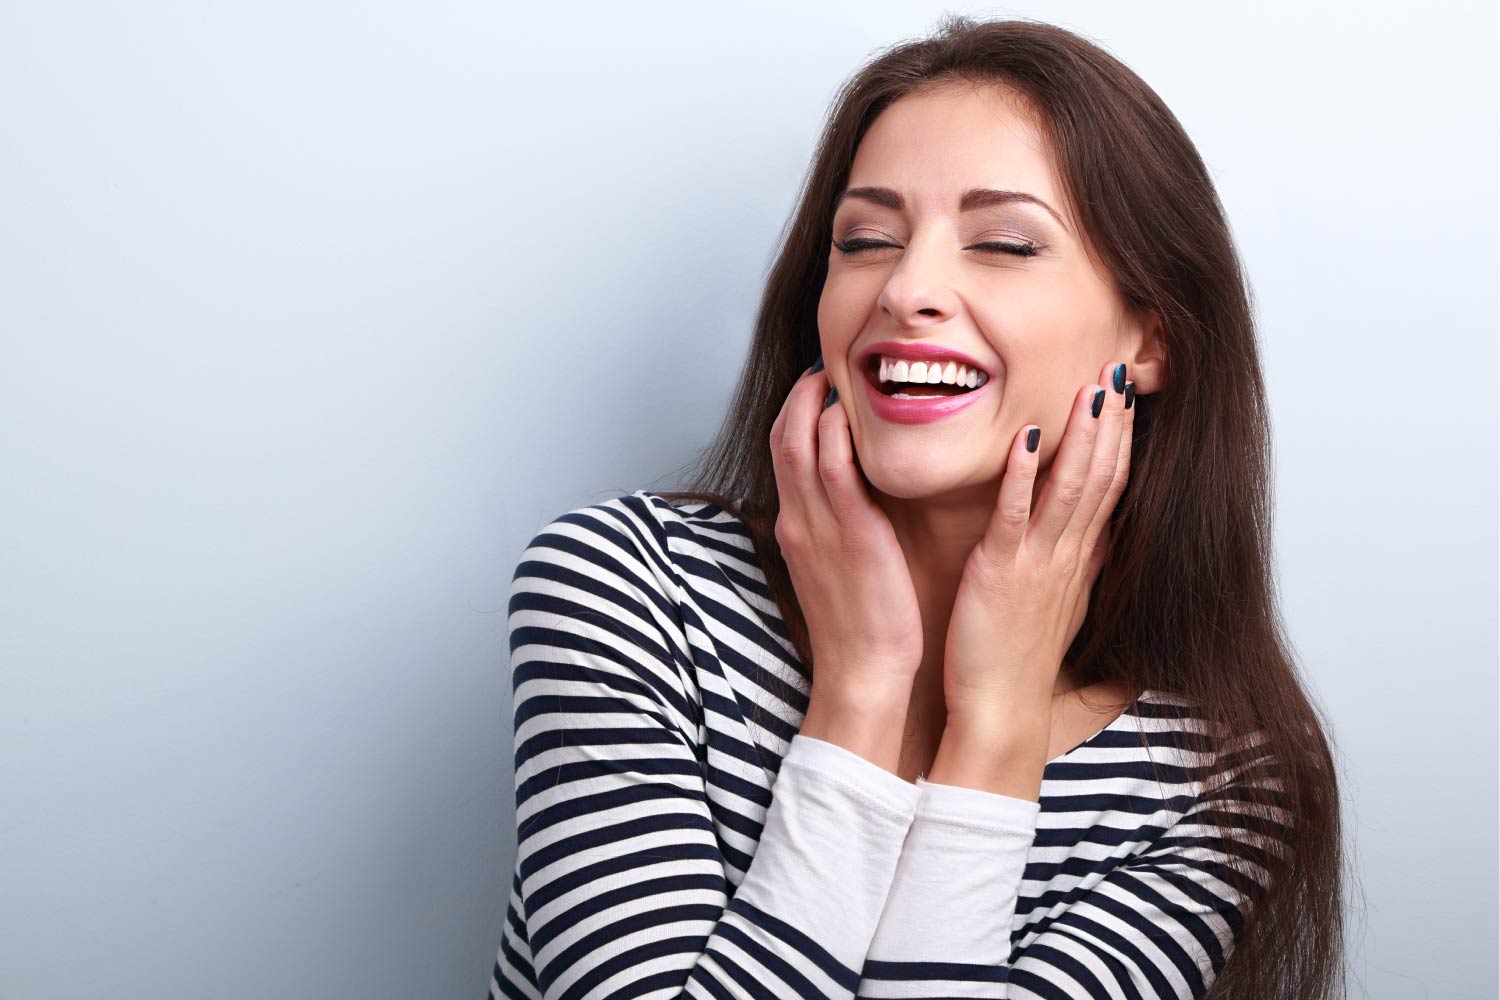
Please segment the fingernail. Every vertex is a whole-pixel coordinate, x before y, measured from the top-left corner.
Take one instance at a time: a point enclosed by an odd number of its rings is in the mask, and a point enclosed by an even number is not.
[[[824,405],[825,409],[832,405],[838,398],[838,391],[836,386],[831,388],[825,400]]]
[[[1100,415],[1104,401],[1105,393],[1105,389],[1100,389],[1095,392],[1092,404],[1092,416],[1096,418]]]
[[[1036,452],[1039,444],[1040,434],[1040,427],[1033,427],[1028,430],[1026,441],[1026,450],[1032,453]]]
[[[1124,393],[1124,408],[1128,409],[1132,407],[1135,396],[1135,382],[1126,382]]]
[[[813,374],[823,369],[824,365],[823,359],[821,353],[813,366],[808,370],[808,374]]]
[[[1126,363],[1120,363],[1115,366],[1113,373],[1113,385],[1115,393],[1123,393],[1124,391],[1126,376]]]

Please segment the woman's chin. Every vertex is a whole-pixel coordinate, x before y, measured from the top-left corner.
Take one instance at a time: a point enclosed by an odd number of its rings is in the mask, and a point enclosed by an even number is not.
[[[936,496],[979,484],[992,477],[985,474],[971,462],[936,460],[919,455],[909,456],[892,455],[867,461],[861,458],[856,459],[868,487],[872,490],[893,498],[912,500]]]

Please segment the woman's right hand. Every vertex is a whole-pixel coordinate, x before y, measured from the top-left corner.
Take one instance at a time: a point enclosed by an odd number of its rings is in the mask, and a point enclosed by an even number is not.
[[[814,689],[840,702],[899,704],[904,712],[924,650],[919,607],[909,569],[890,521],[866,490],[854,461],[848,420],[842,401],[823,407],[829,384],[827,370],[817,365],[797,380],[771,429],[770,444],[780,505],[774,532],[807,624],[814,661]]]

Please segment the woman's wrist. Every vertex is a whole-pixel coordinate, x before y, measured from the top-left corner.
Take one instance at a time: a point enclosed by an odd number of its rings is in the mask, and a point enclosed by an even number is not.
[[[866,690],[851,692],[832,687],[821,687],[814,683],[808,709],[799,730],[801,735],[838,745],[893,773],[898,771],[902,736],[910,700],[910,689]]]
[[[1044,708],[1039,712],[1009,712],[983,716],[950,713],[937,753],[926,777],[928,782],[975,789],[1039,802],[1041,782],[1051,736],[1050,710]]]

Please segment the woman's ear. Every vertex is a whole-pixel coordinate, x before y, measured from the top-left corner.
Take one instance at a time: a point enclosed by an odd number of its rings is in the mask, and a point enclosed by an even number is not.
[[[1159,314],[1153,310],[1135,321],[1130,330],[1126,355],[1128,379],[1135,383],[1136,395],[1156,393],[1164,387],[1166,378],[1165,337],[1164,324]]]

